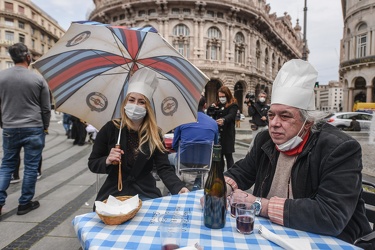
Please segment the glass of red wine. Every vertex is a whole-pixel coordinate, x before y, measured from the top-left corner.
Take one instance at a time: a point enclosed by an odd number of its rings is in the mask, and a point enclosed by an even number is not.
[[[234,219],[236,216],[236,206],[237,204],[246,202],[246,198],[248,197],[248,194],[244,192],[240,192],[241,191],[237,192],[233,192],[231,193],[229,202],[230,206],[231,215]]]
[[[251,203],[243,202],[245,203],[237,203],[236,208],[236,228],[239,233],[246,234],[250,234],[253,232],[255,216],[255,206]]]
[[[161,243],[161,249],[164,250],[171,250],[180,248],[180,244],[182,231],[183,220],[183,216],[179,214],[171,213],[167,213],[159,216],[159,227]]]

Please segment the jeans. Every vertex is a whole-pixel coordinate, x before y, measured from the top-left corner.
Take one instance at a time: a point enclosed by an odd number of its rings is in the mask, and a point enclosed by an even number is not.
[[[0,205],[4,205],[7,195],[6,191],[9,186],[12,174],[16,168],[17,162],[19,161],[21,148],[23,147],[24,151],[24,176],[22,184],[21,196],[19,199],[19,204],[24,205],[30,202],[34,196],[39,164],[45,143],[45,134],[42,127],[35,127],[31,128],[3,128],[3,157],[0,169]]]

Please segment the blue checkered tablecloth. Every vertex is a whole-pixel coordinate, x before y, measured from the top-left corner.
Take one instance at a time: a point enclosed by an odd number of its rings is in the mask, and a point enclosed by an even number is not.
[[[167,213],[183,213],[185,217],[183,229],[181,246],[194,245],[197,241],[203,246],[205,250],[213,249],[217,250],[222,249],[228,250],[233,249],[281,249],[280,247],[262,237],[256,230],[260,224],[264,226],[271,231],[283,237],[296,238],[309,238],[312,249],[359,249],[352,245],[333,237],[318,235],[288,228],[277,225],[262,217],[257,217],[255,222],[254,233],[248,235],[244,235],[237,232],[235,227],[236,223],[235,218],[230,217],[230,212],[227,213],[226,226],[222,229],[210,229],[205,227],[203,223],[203,212],[199,201],[203,194],[203,189],[185,194],[169,196],[151,200],[144,201],[142,207],[134,218],[121,225],[113,226],[105,225],[94,212],[76,216],[72,222],[76,233],[81,244],[84,249],[139,249],[143,250],[148,249],[161,249],[157,218],[160,214]]]

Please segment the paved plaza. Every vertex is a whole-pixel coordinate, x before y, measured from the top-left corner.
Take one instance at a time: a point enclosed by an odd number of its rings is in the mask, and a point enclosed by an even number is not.
[[[35,200],[39,200],[41,207],[23,216],[16,215],[20,190],[22,183],[11,184],[8,190],[7,202],[3,209],[3,214],[0,218],[0,249],[52,249],[56,250],[79,249],[80,245],[71,223],[74,216],[92,211],[92,207],[97,190],[97,176],[89,171],[87,165],[87,160],[91,151],[92,144],[87,144],[83,146],[73,146],[73,141],[66,138],[62,124],[58,123],[60,116],[56,115],[53,119],[46,140],[46,146],[43,152],[42,178],[37,182]],[[374,145],[369,144],[365,133],[355,135],[363,146],[365,178],[375,181],[375,155],[373,151]],[[241,123],[241,128],[237,129],[235,160],[242,158],[247,152],[248,144],[252,139],[247,120]],[[20,176],[23,176],[22,166]],[[162,182],[157,183],[162,187]],[[1,154],[2,156],[2,147],[0,147]],[[0,144],[2,139],[0,134]]]

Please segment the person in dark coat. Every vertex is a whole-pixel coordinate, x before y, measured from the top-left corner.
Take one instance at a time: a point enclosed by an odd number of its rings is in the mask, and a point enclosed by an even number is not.
[[[174,169],[169,163],[167,150],[164,146],[161,131],[157,126],[154,112],[151,105],[150,100],[158,83],[155,72],[144,68],[135,72],[130,80],[127,95],[121,106],[121,118],[110,121],[101,128],[97,134],[89,160],[88,165],[90,170],[94,173],[103,174],[107,174],[107,178],[97,194],[96,201],[102,201],[108,198],[109,195],[116,196],[133,196],[138,194],[140,199],[145,200],[163,196],[162,195],[152,174],[153,167],[155,167],[159,176],[168,189],[173,194],[184,193],[189,191],[181,180],[177,176]],[[120,144],[118,149],[116,146],[120,132],[121,128]]]
[[[361,127],[359,122],[357,121],[355,117],[353,117],[349,127],[345,130],[350,131],[361,131]]]
[[[326,114],[315,110],[314,88],[317,77],[317,72],[308,62],[297,59],[286,62],[280,70],[273,84],[271,103],[268,113],[269,125],[268,131],[261,131],[254,140],[254,145],[244,159],[237,161],[231,169],[224,173],[227,185],[228,191],[243,192],[253,186],[253,193],[247,196],[247,201],[254,203],[256,215],[268,218],[274,223],[296,229],[314,233],[333,236],[353,244],[355,240],[371,232],[371,227],[365,213],[364,201],[361,197],[362,189],[362,172],[361,146],[357,141],[338,129],[322,121]],[[367,249],[373,249],[372,243],[361,242],[357,245]]]
[[[84,122],[79,119],[79,118],[72,115],[71,116],[72,125],[71,132],[71,139],[74,139],[73,144],[74,145],[82,146],[85,145],[86,138],[87,136],[87,132],[85,128],[86,126]]]
[[[229,88],[225,86],[219,87],[217,98],[217,102],[212,104],[207,113],[213,117],[216,121],[219,127],[219,141],[222,148],[222,153],[221,164],[224,169],[224,158],[225,156],[227,169],[228,169],[234,164],[233,155],[232,155],[235,151],[235,121],[238,108],[237,101],[233,96]]]

